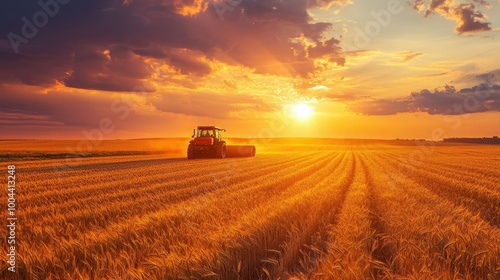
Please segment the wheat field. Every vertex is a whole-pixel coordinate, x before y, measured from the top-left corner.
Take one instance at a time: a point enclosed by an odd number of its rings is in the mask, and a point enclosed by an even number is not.
[[[246,158],[185,160],[177,139],[171,153],[166,153],[161,139],[139,144],[130,142],[105,146],[84,157],[65,157],[62,147],[75,143],[30,143],[13,141],[0,143],[2,165],[16,164],[18,212],[18,271],[14,275],[6,269],[7,253],[2,253],[1,279],[492,279],[500,279],[500,147],[471,145],[434,144],[430,147],[392,141],[325,141],[304,139],[300,141],[285,140],[257,145],[257,157]],[[6,252],[6,231],[1,231],[0,248]]]

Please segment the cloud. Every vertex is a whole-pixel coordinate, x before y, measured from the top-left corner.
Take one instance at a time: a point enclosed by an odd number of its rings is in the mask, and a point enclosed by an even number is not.
[[[228,87],[232,89],[237,89],[238,87],[237,83],[233,80],[223,80],[223,83]]]
[[[451,73],[447,71],[448,72],[443,72],[431,74],[425,75],[420,75],[419,78],[437,77],[447,75]]]
[[[114,96],[103,94],[90,94],[82,92],[65,92],[49,91],[46,95],[30,91],[31,87],[24,87],[21,89],[10,87],[0,89],[5,93],[0,95],[0,113],[13,113],[34,119],[40,119],[69,126],[88,127],[97,125],[101,118],[112,115],[111,106]],[[16,121],[12,120],[11,125],[23,124],[23,119]]]
[[[432,13],[436,12],[440,12],[445,14],[449,13],[450,9],[450,6],[451,8],[454,1],[455,0],[431,0],[429,5],[428,7],[425,11],[425,16],[427,16]]]
[[[222,94],[208,91],[200,92],[183,91],[185,92],[170,91],[138,94],[128,93],[92,92],[76,89],[49,90],[45,93],[35,91],[36,87],[28,86],[0,86],[0,127],[15,126],[46,127],[48,131],[54,131],[58,127],[77,128],[81,129],[90,128],[95,128],[103,118],[109,118],[128,129],[150,123],[163,123],[165,118],[182,115],[187,118],[195,116],[204,119],[246,119],[262,117],[266,113],[276,111],[281,104],[266,97],[253,96],[242,94]]]
[[[431,115],[458,115],[472,113],[477,113],[491,111],[500,111],[500,85],[491,85],[483,84],[470,88],[465,88],[458,91],[452,86],[446,86],[441,89],[436,89],[432,91],[425,89],[418,92],[412,92],[408,97],[393,99],[376,99],[358,102],[348,106],[352,111],[366,115],[394,115],[400,113],[409,113],[422,112]]]
[[[415,59],[423,55],[423,53],[412,51],[405,51],[398,53],[399,61],[397,62],[401,63],[405,63]]]
[[[475,11],[475,6],[472,4],[461,4],[452,10],[452,14],[457,22],[457,26],[455,27],[455,31],[460,34],[465,33],[471,33],[476,32],[487,31],[491,30],[491,23],[486,21],[486,16],[480,12]]]
[[[0,51],[0,59],[1,63],[0,72],[0,84],[5,83],[13,84],[14,83],[22,83],[26,85],[35,85],[47,87],[55,84],[56,80],[64,80],[66,73],[70,68],[67,66],[71,63],[71,59],[70,55],[59,55],[48,53],[42,53],[34,54],[30,53],[22,54],[17,54]]]
[[[413,0],[413,7],[416,11],[420,12],[425,9],[425,4],[426,0]]]
[[[309,0],[308,3],[309,3],[309,7],[317,7],[323,9],[327,9],[334,5],[343,6],[345,6],[353,3],[352,2],[351,0]]]
[[[88,90],[66,89],[59,91],[50,90],[44,94],[35,91],[36,87],[28,86],[0,86],[0,115],[0,131],[10,131],[3,137],[12,138],[59,138],[63,139],[72,138],[81,139],[88,136],[83,131],[93,131],[99,128],[103,120],[110,121],[115,129],[111,134],[105,133],[105,139],[145,137],[171,137],[177,133],[184,131],[186,136],[190,133],[188,128],[193,124],[190,117],[180,118],[178,114],[160,112],[146,99],[137,94],[125,93],[93,92],[90,95]],[[183,99],[174,100],[170,101],[180,104],[186,101]]]
[[[234,119],[234,117],[243,111],[248,112],[253,112],[249,116],[255,117],[255,115],[265,112],[270,112],[278,107],[268,100],[254,96],[250,96],[241,94],[226,95],[208,92],[202,92],[187,94],[183,94],[172,92],[163,94],[160,98],[152,99],[152,104],[161,112],[187,115],[191,116],[215,118],[216,119]]]
[[[469,3],[459,3],[457,4],[455,0],[432,0],[426,5],[427,1],[423,0],[412,0],[413,7],[416,11],[421,12],[427,17],[432,14],[436,13],[448,19],[456,21],[457,25],[455,28],[455,32],[459,34],[482,32],[491,30],[491,23],[487,19],[486,15],[476,9],[475,3],[483,6],[490,7],[490,4],[484,0],[473,0]]]
[[[500,69],[496,69],[485,73],[469,73],[460,77],[455,81],[457,82],[461,82],[469,84],[474,84],[478,82],[487,84],[491,85],[496,84],[500,84]]]
[[[142,58],[132,53],[128,48],[121,46],[117,46],[110,50],[105,50],[101,52],[90,50],[85,52],[81,51],[73,56],[73,61],[71,70],[67,72],[67,76],[63,81],[66,86],[74,88],[91,89],[95,89],[107,91],[131,91],[136,87],[141,85],[140,81],[144,79],[149,78],[150,74],[146,69],[146,64]],[[148,86],[149,91],[153,90],[151,86]]]
[[[477,75],[476,78],[480,81],[487,84],[500,84],[500,69],[495,69],[497,70],[490,71],[490,72]]]
[[[135,1],[89,0],[82,2],[72,1],[65,5],[60,5],[58,13],[54,17],[50,17],[47,25],[39,28],[37,34],[27,44],[19,43],[19,54],[15,54],[9,43],[5,41],[0,42],[0,56],[2,63],[0,83],[15,82],[46,87],[61,80],[66,86],[85,89],[112,91],[133,91],[134,87],[151,78],[152,74],[146,70],[151,63],[165,64],[176,70],[178,75],[210,76],[213,72],[211,65],[214,61],[255,69],[255,73],[306,77],[319,70],[314,63],[315,59],[321,58],[340,65],[345,62],[339,46],[341,41],[326,35],[333,25],[323,22],[312,22],[307,10],[313,7],[324,8],[334,5],[346,5],[350,1],[264,0],[245,0],[224,13],[222,21],[211,5],[215,1],[189,0],[155,0]],[[1,1],[0,6],[0,17],[3,23],[0,27],[0,34],[14,33],[23,37],[21,17],[29,19],[42,8],[35,2]]]

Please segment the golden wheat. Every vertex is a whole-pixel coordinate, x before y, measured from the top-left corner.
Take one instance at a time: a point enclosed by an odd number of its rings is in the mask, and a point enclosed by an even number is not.
[[[6,254],[2,254],[1,279],[393,279],[499,279],[500,272],[500,148],[487,146],[438,145],[418,157],[413,156],[419,147],[398,142],[376,141],[303,140],[302,146],[289,139],[258,146],[260,153],[254,158],[189,161],[167,155],[159,150],[179,143],[162,143],[157,138],[134,154],[109,154],[118,151],[137,151],[137,140],[108,143],[84,158],[70,158],[62,152],[67,144],[44,142],[47,158],[33,156],[23,141],[8,143],[2,150],[5,165],[16,163],[18,179],[16,193],[19,203],[17,274],[6,271]],[[13,162],[10,157],[17,153],[26,154]],[[6,239],[1,238],[0,248],[7,248]]]

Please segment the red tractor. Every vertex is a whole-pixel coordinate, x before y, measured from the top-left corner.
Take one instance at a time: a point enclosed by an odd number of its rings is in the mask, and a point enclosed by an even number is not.
[[[222,138],[221,133],[227,130],[214,126],[198,126],[198,128],[194,130],[192,137],[193,138],[189,143],[187,151],[187,159],[193,159],[205,157],[215,158],[238,157],[254,157],[256,153],[256,148],[252,145],[248,145],[228,146]]]
[[[187,158],[192,159],[205,157],[226,158],[226,142],[222,138],[221,132],[226,130],[215,126],[199,126],[193,133],[192,139],[189,144],[187,152]]]

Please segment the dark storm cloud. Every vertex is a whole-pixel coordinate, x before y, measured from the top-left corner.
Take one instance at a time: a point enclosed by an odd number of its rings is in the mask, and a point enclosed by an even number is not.
[[[55,80],[64,80],[66,71],[70,70],[71,58],[69,54],[58,55],[49,53],[24,53],[16,54],[9,52],[4,52],[0,51],[0,83],[18,83],[20,82],[27,85],[49,86],[54,84]]]
[[[50,91],[46,94],[30,92],[28,87],[21,89],[23,90],[10,88],[0,87],[2,94],[0,94],[0,113],[16,113],[25,117],[42,116],[44,120],[71,126],[78,126],[82,127],[95,126],[103,117],[107,117],[113,114],[109,107],[114,97],[107,95],[91,95],[83,93]],[[22,123],[22,121],[17,122],[12,122],[12,124]]]
[[[71,71],[67,75],[65,81],[65,86],[84,89],[89,88],[110,91],[130,91],[140,85],[139,80],[148,77],[149,73],[145,64],[141,59],[133,55],[131,51],[125,47],[117,47],[101,52],[91,50],[84,52],[83,51],[73,56],[73,66]],[[147,87],[151,91],[153,87]]]
[[[31,91],[32,87],[0,87],[0,91],[4,94],[0,94],[0,126],[15,125],[57,124],[75,127],[88,128],[96,127],[104,117],[121,122],[127,118],[127,123],[136,121],[140,119],[145,121],[149,118],[156,118],[165,113],[179,114],[220,119],[238,118],[238,113],[249,111],[251,115],[276,110],[276,105],[269,104],[268,100],[254,96],[236,95],[229,96],[207,92],[184,94],[176,92],[166,92],[146,100],[139,97],[142,95],[129,93],[91,95],[81,91],[49,91],[43,94]],[[141,110],[142,106],[148,107],[152,114],[146,116],[142,113],[136,113]]]
[[[458,91],[452,86],[446,86],[442,89],[436,89],[432,91],[425,89],[418,92],[414,92],[405,98],[391,99],[378,99],[363,101],[350,105],[350,110],[366,115],[392,115],[400,113],[415,112],[423,112],[432,115],[458,115],[470,113],[477,113],[491,111],[500,111],[500,85],[491,85],[484,84],[469,88],[465,88]]]
[[[44,0],[39,3],[50,3],[49,9],[53,12],[53,17],[48,17],[47,24],[39,27],[35,25],[35,15],[44,12],[43,6],[34,1],[29,5],[16,5],[11,1],[3,1],[0,5],[0,17],[3,24],[0,28],[1,34],[15,34],[29,39],[27,43],[21,43],[17,46],[19,53],[15,54],[10,44],[1,44],[11,48],[0,48],[0,57],[2,57],[2,67],[0,71],[9,73],[0,77],[0,83],[5,82],[7,76],[9,81],[15,81],[30,85],[46,86],[59,81],[71,87],[116,91],[130,91],[139,84],[139,79],[148,77],[144,75],[135,75],[127,72],[141,71],[145,69],[139,59],[124,55],[124,51],[119,50],[121,46],[133,45],[134,36],[126,37],[126,32],[136,33],[142,21],[135,16],[127,15],[123,10],[110,12],[110,7],[122,7],[115,1],[70,1],[66,4],[60,4],[54,0]],[[106,50],[111,50],[113,56],[110,61],[105,61],[102,53]],[[26,28],[22,18],[27,19],[31,27]],[[26,30],[34,34],[33,38],[26,37]],[[119,37],[125,38],[120,42]]]
[[[241,65],[256,69],[256,73],[269,73],[306,76],[315,71],[312,58],[324,56],[334,63],[343,64],[344,60],[340,53],[338,40],[324,37],[325,32],[332,26],[328,23],[309,23],[308,7],[325,7],[331,4],[345,5],[346,1],[312,1],[300,0],[282,1],[246,0],[226,13],[222,21],[206,1],[161,1],[157,0],[141,1],[92,0],[86,1],[40,0],[41,5],[37,2],[1,1],[0,6],[0,32],[3,38],[0,44],[0,57],[2,64],[0,83],[15,81],[26,84],[46,86],[58,80],[70,87],[116,91],[130,91],[151,74],[144,70],[147,66],[145,59],[153,59],[171,66],[184,75],[207,75],[211,73],[210,60],[217,59],[230,64]],[[44,12],[44,7],[48,7],[52,14],[47,16],[47,23],[39,27],[35,26],[36,33],[30,27],[22,29],[28,20],[30,26],[44,18],[34,16]],[[194,16],[183,16],[183,11],[192,7],[200,12]],[[294,38],[302,38],[316,43],[316,47],[308,48],[306,44]],[[189,50],[186,56],[178,50]],[[16,55],[14,49],[20,50]]]
[[[167,56],[167,61],[176,69],[182,74],[187,75],[193,75],[204,76],[209,74],[213,71],[208,63],[202,62],[196,59],[196,56],[189,55],[182,53],[172,53]]]

